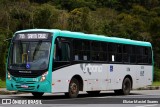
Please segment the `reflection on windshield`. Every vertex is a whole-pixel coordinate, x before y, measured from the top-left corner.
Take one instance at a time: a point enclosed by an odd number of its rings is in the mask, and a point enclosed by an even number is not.
[[[38,70],[42,70],[47,69],[49,61],[50,48],[51,44],[50,42],[44,42],[40,41],[36,42],[27,42],[17,41],[19,42],[15,42],[14,41],[12,50],[10,54],[10,58],[9,62],[10,60],[9,68],[12,69],[21,69]]]

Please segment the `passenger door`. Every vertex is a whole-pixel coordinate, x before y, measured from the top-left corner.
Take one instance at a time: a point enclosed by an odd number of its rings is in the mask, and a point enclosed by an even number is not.
[[[54,57],[53,61],[54,59],[53,64],[53,70],[55,70],[69,65],[70,63],[70,40],[67,38],[59,37],[57,38],[56,38],[54,46]]]

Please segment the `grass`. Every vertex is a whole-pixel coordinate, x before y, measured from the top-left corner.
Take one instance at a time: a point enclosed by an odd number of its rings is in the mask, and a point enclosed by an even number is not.
[[[1,80],[0,81],[0,88],[5,88],[6,86],[6,82]]]
[[[156,81],[152,83],[152,86],[160,86],[160,81]]]

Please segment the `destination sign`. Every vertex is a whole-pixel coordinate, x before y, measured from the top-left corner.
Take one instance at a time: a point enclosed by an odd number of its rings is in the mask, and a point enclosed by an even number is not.
[[[20,33],[16,35],[16,40],[26,40],[39,39],[48,39],[49,33]]]

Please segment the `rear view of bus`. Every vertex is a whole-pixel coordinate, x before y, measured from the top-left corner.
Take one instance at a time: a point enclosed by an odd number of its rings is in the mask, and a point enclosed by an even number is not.
[[[51,86],[49,81],[49,77],[50,78],[48,73],[49,65],[50,52],[51,48],[51,44],[52,38],[51,33],[47,32],[32,31],[28,32],[17,32],[12,39],[8,58],[6,80],[7,89],[10,90],[15,90],[22,91],[33,92],[31,93],[36,96],[40,96],[44,93],[42,92],[51,92]]]

